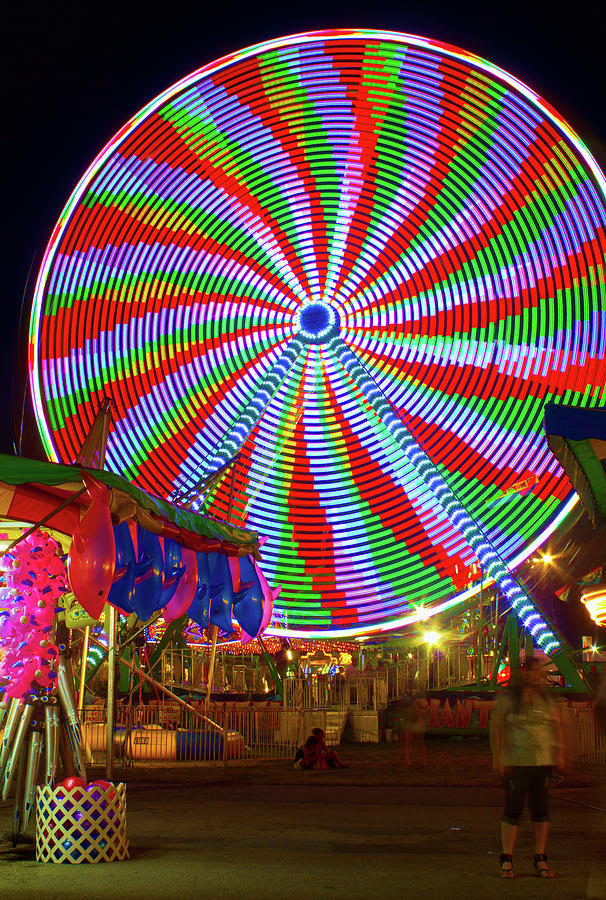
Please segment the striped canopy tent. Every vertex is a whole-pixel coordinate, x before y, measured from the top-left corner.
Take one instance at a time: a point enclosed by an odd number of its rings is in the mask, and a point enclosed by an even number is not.
[[[182,508],[177,505],[153,496],[114,473],[75,465],[62,465],[0,454],[0,515],[32,524],[41,522],[62,533],[71,536],[75,527],[88,507],[89,499],[83,480],[86,473],[107,486],[109,494],[112,519],[116,524],[126,520],[134,520],[145,529],[161,537],[171,538],[186,548],[201,552],[217,552],[230,556],[251,556],[260,560],[258,534]]]

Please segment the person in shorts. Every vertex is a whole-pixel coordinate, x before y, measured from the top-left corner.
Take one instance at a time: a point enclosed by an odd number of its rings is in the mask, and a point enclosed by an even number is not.
[[[513,878],[513,853],[519,830],[519,822],[525,799],[528,805],[533,828],[535,845],[534,866],[537,875],[551,879],[554,875],[547,862],[546,847],[549,825],[548,812],[548,792],[549,780],[553,767],[564,768],[564,759],[561,724],[557,708],[542,686],[542,670],[540,662],[529,656],[522,668],[519,684],[513,686],[501,696],[491,717],[490,738],[494,769],[502,775],[505,794],[504,812],[501,823],[501,877]]]

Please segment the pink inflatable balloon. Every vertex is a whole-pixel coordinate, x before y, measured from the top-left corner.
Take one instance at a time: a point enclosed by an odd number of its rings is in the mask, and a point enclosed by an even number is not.
[[[272,591],[264,575],[254,559],[252,561],[262,589],[263,595],[263,616],[258,630],[255,635],[251,635],[241,627],[241,633],[240,640],[242,645],[246,645],[256,637],[261,636],[269,623],[273,610],[273,602],[279,595],[281,591],[281,586]],[[239,591],[241,587],[240,560],[238,557],[229,557],[229,565],[232,577],[232,581],[234,592]],[[260,537],[259,542],[260,546],[265,543],[266,537]]]
[[[186,548],[182,548],[182,553],[181,564],[186,567],[185,571],[181,577],[175,593],[165,608],[163,615],[166,622],[169,623],[177,619],[187,611],[193,602],[197,587],[198,577],[197,557],[195,552]]]
[[[0,647],[3,653],[0,663],[0,680],[8,682],[5,697],[34,698],[51,690],[56,676],[53,666],[57,657],[57,648],[52,645],[50,637],[56,602],[68,586],[61,548],[47,533],[36,531],[17,546],[12,553],[4,557],[3,565],[6,569],[6,595],[0,586],[0,593],[8,606],[8,615],[0,619]]]
[[[107,487],[96,480],[87,473],[83,473],[83,479],[91,499],[90,506],[75,529],[68,557],[68,574],[72,590],[78,601],[92,617],[98,618],[102,611],[112,585],[115,565],[115,543],[109,508],[109,497]]]

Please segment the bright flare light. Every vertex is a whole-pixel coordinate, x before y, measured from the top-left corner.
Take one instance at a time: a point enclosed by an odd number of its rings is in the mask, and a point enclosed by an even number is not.
[[[432,644],[437,644],[440,639],[441,635],[434,631],[430,631],[425,633],[423,639],[425,643]]]

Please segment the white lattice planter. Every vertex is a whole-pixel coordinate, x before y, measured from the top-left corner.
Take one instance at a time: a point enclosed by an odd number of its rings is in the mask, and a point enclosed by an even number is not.
[[[128,842],[126,834],[126,787],[123,782],[106,789],[93,783],[85,788],[77,787],[70,789],[60,785],[54,788],[46,786],[37,788],[36,842],[36,859],[40,862],[65,863],[71,864],[109,862],[128,858]]]

